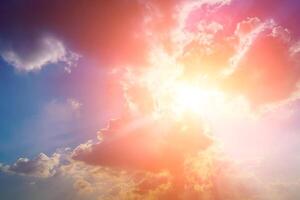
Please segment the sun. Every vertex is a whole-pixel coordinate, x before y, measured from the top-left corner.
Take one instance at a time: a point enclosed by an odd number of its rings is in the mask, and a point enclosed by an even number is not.
[[[173,110],[177,115],[186,112],[195,113],[193,114],[203,115],[208,113],[212,108],[216,102],[216,100],[220,100],[221,96],[221,92],[214,90],[205,88],[195,84],[182,83],[178,82],[180,83],[175,84],[173,88],[172,97]]]
[[[175,102],[174,102],[176,106],[180,107],[180,109],[182,109],[195,110],[193,111],[199,110],[202,105],[205,104],[206,98],[206,96],[204,92],[198,87],[187,85],[183,84],[185,85],[179,85],[175,90],[174,98]]]
[[[249,109],[249,104],[247,99],[243,96],[233,94],[220,85],[219,79],[213,79],[206,74],[196,74],[192,76],[185,73],[185,68],[184,64],[178,62],[174,57],[169,55],[159,48],[152,52],[149,67],[144,68],[137,70],[128,68],[124,76],[124,88],[126,92],[126,100],[128,101],[129,107],[137,113],[146,111],[150,115],[157,119],[164,118],[172,118],[181,119],[185,118],[186,114],[190,114],[204,118],[213,120],[225,117],[234,117],[237,115],[244,115],[248,113]],[[129,88],[138,88],[136,92]],[[128,91],[131,91],[129,95]]]

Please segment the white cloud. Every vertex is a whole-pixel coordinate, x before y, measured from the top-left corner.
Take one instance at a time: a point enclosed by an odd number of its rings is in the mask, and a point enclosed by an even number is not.
[[[184,6],[180,8],[179,15],[179,27],[182,28],[183,28],[188,17],[192,12],[200,8],[204,5],[213,5],[217,7],[228,4],[232,1],[230,0],[200,0],[196,1],[189,1],[183,5]]]
[[[55,153],[50,157],[49,157],[43,153],[40,153],[37,157],[31,160],[27,158],[19,158],[14,164],[10,165],[0,165],[0,171],[2,171],[6,172],[20,175],[38,177],[45,178],[53,176],[56,172],[55,167],[59,165],[60,155],[56,153]]]
[[[19,71],[23,71],[27,72],[32,71],[36,71],[40,70],[48,64],[52,64],[62,62],[66,64],[65,70],[69,73],[71,69],[70,66],[73,66],[78,59],[79,59],[79,55],[75,53],[68,50],[65,46],[62,41],[61,41],[56,38],[48,36],[45,36],[36,41],[30,42],[30,47],[27,46],[23,47],[22,44],[18,44],[18,49],[16,46],[12,45],[2,50],[0,54],[4,61],[5,61],[11,65]]]

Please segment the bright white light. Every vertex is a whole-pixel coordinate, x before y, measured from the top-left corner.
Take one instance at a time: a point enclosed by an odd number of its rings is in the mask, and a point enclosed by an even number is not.
[[[217,91],[209,90],[202,88],[198,86],[186,84],[179,84],[175,86],[174,85],[173,101],[174,101],[173,105],[173,109],[175,113],[179,114],[183,112],[192,112],[198,114],[207,114],[214,104],[217,99],[220,99],[220,95]]]

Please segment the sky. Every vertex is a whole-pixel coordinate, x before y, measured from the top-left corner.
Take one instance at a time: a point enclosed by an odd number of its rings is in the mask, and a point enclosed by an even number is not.
[[[298,25],[300,4],[297,0],[114,0],[77,1],[68,0],[1,0],[0,5],[0,199],[29,200],[108,200],[113,199],[150,200],[154,199],[213,200],[298,200],[300,196],[300,137],[299,133],[300,101],[300,29]]]

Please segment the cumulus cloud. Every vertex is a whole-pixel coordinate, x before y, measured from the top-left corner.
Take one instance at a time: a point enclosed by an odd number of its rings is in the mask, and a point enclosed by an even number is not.
[[[72,155],[70,151],[60,151],[50,157],[41,154],[36,159],[25,161],[21,158],[14,164],[10,166],[1,167],[1,171],[13,174],[38,178],[43,178],[43,182],[47,185],[55,184],[64,180],[64,184],[68,184],[72,187],[74,191],[70,190],[73,195],[67,197],[74,199],[157,199],[224,199],[237,200],[244,199],[255,200],[280,199],[279,197],[288,197],[292,199],[297,196],[298,183],[288,183],[260,182],[249,170],[249,168],[244,169],[238,164],[218,156],[211,149],[203,151],[199,154],[186,160],[184,174],[171,174],[167,171],[155,172],[135,170],[114,169],[101,166],[91,165],[71,159]],[[61,196],[63,199],[67,196]],[[57,160],[60,159],[59,165]]]
[[[50,157],[49,157],[43,153],[40,153],[37,157],[31,160],[27,158],[19,158],[14,164],[10,165],[2,165],[0,169],[5,172],[22,175],[26,176],[30,176],[43,178],[47,178],[53,176],[56,172],[55,168],[59,165],[60,157],[60,155],[55,153]]]
[[[136,172],[132,173],[121,170],[115,170],[111,168],[106,167],[89,165],[83,162],[74,160],[70,157],[73,155],[69,152],[63,156],[65,156],[67,162],[61,165],[58,170],[57,177],[68,179],[72,185],[73,188],[76,195],[74,197],[78,197],[78,199],[86,198],[89,199],[118,199],[127,198],[134,193],[135,185],[134,177]]]
[[[77,179],[74,183],[74,187],[76,191],[77,191],[81,194],[92,193],[94,189],[92,188],[90,183],[83,179]]]
[[[62,42],[56,38],[51,36],[44,36],[36,40],[26,43],[20,41],[19,45],[14,43],[2,48],[0,54],[4,61],[13,66],[16,70],[21,71],[29,72],[30,71],[39,71],[44,67],[49,64],[55,64],[60,62],[65,64],[65,70],[70,73],[71,68],[79,58],[79,55],[68,50]]]
[[[143,120],[131,117],[110,121],[108,128],[100,131],[100,142],[95,144],[88,143],[88,144],[78,146],[74,151],[73,158],[75,159],[84,161],[91,164],[98,165],[108,166],[117,168],[121,167],[138,170],[142,170],[159,171],[164,169],[171,170],[180,170],[185,154],[192,155],[209,147],[211,143],[210,137],[197,119],[193,119],[186,116],[188,118],[183,122],[176,122],[169,119],[155,120],[150,118]],[[119,155],[126,154],[126,158]],[[168,122],[169,124],[165,126],[164,122]]]
[[[63,180],[72,195],[64,193],[56,196],[61,198],[82,199],[155,199],[223,199],[238,200],[242,199],[257,200],[262,200],[288,198],[295,199],[299,185],[297,182],[293,183],[287,183],[283,182],[275,183],[267,183],[261,182],[251,173],[231,161],[218,157],[210,150],[204,151],[195,157],[188,159],[185,165],[185,172],[184,176],[186,180],[183,187],[182,183],[177,182],[179,175],[177,177],[165,171],[157,173],[146,171],[128,171],[92,165],[88,165],[85,163],[70,159],[70,151],[61,152],[60,161],[59,166],[55,165],[55,172],[48,173],[35,167],[35,170],[29,170],[27,165],[22,171],[19,166],[18,172],[7,171],[12,167],[7,166],[3,171],[19,175],[43,178],[43,184],[40,184],[39,179],[35,179],[42,189],[44,184],[48,185],[52,188],[49,192],[47,189],[43,193],[54,197],[50,192],[54,192],[52,184],[57,184]],[[38,157],[39,163],[39,168],[46,168],[41,166],[41,162],[47,163],[50,159],[55,157],[54,154],[46,160],[44,155]],[[38,166],[33,163],[29,166]],[[35,173],[32,171],[40,171]]]
[[[26,145],[27,140],[35,139],[35,146],[30,142],[30,145],[26,147],[34,149],[36,148],[41,149],[46,152],[49,148],[56,148],[60,147],[76,137],[74,133],[69,135],[62,140],[60,137],[72,131],[79,118],[80,120],[81,106],[82,104],[77,100],[73,98],[69,98],[64,101],[56,100],[52,100],[45,105],[37,115],[25,122],[22,128],[20,137],[24,139],[22,142]],[[55,172],[55,167],[59,164],[59,160],[61,153],[56,153],[49,157],[42,152],[39,156],[34,159],[20,158],[13,164],[8,166],[2,165],[2,170],[13,173],[41,177],[47,177],[52,176]]]
[[[220,10],[229,5],[229,1],[200,1],[191,5],[187,2],[185,9],[178,9],[179,27],[170,32],[172,50],[167,49],[162,42],[158,44],[158,48],[150,48],[148,68],[142,70],[132,67],[125,85],[125,90],[129,111],[120,119],[110,121],[108,128],[100,131],[96,143],[90,142],[80,145],[73,151],[72,158],[94,166],[104,166],[116,169],[139,170],[155,173],[165,170],[170,173],[171,181],[164,181],[153,185],[146,181],[141,183],[141,193],[145,194],[158,188],[167,188],[170,183],[174,189],[167,193],[167,197],[193,199],[264,199],[255,178],[249,180],[243,176],[238,176],[236,171],[230,168],[225,168],[227,164],[219,161],[219,156],[207,152],[216,145],[215,141],[208,135],[200,120],[186,115],[183,121],[162,117],[152,117],[152,111],[158,107],[152,92],[163,86],[162,80],[167,82],[176,79],[190,79],[197,80],[204,76],[207,81],[220,87],[230,94],[245,96],[250,103],[260,106],[287,99],[296,89],[298,76],[295,57],[289,52],[297,52],[297,48],[294,43],[288,30],[278,24],[273,20],[263,20],[259,18],[246,18],[236,22],[227,18],[225,23]],[[153,79],[142,79],[151,75]],[[136,112],[134,114],[130,113],[133,107]],[[148,29],[149,31],[155,34],[155,30]],[[148,188],[147,192],[143,191],[143,187]],[[189,159],[193,160],[192,164],[188,163]],[[155,74],[157,67],[159,72]],[[224,74],[226,70],[230,72]]]
[[[173,34],[171,35],[174,52],[168,52],[171,58],[179,62],[183,69],[183,75],[178,77],[179,79],[200,80],[204,77],[209,83],[221,88],[232,95],[243,96],[255,107],[261,107],[290,99],[296,93],[298,93],[298,58],[294,52],[297,52],[297,40],[290,30],[279,24],[273,18],[263,19],[256,17],[249,17],[241,18],[231,14],[237,3],[238,2],[222,2],[205,6],[199,1],[193,3],[201,6],[193,6],[188,3],[184,4],[188,9],[178,9],[179,16],[184,15],[178,23],[180,26],[175,27]]]
[[[216,155],[212,149],[209,150],[204,150],[196,156],[187,158],[184,165],[184,171],[174,171],[170,173],[169,171],[152,172],[147,170],[138,171],[134,170],[124,171],[125,168],[104,168],[105,164],[95,165],[88,165],[82,162],[74,161],[69,165],[63,167],[65,173],[74,177],[74,184],[78,181],[83,184],[82,188],[88,187],[87,191],[93,191],[93,194],[102,193],[98,199],[128,198],[137,199],[199,199],[203,198],[208,199],[229,199],[233,200],[246,199],[252,200],[265,199],[264,192],[274,188],[268,185],[260,182],[248,171],[242,170],[241,167],[231,161],[222,158]],[[112,189],[105,192],[101,190],[111,184],[113,183]],[[82,182],[81,176],[90,180]],[[81,195],[83,194],[78,187],[76,187]],[[137,168],[137,166],[130,166],[133,167]],[[101,186],[98,185],[101,181]],[[90,190],[91,187],[95,190]],[[86,195],[89,193],[83,193]]]
[[[133,180],[135,190],[132,195],[139,197],[143,197],[148,196],[154,198],[174,199],[181,195],[188,180],[183,174],[185,173],[185,162],[187,158],[195,156],[200,152],[207,150],[212,144],[212,139],[199,121],[200,119],[196,119],[186,114],[186,120],[181,122],[166,118],[157,120],[150,117],[143,119],[129,115],[117,120],[111,120],[107,128],[102,130],[98,134],[98,142],[94,143],[90,141],[75,148],[72,154],[72,159],[83,162],[92,166],[102,166],[117,170],[125,170],[131,172],[143,172],[141,177]],[[165,170],[169,175],[160,178],[156,176]],[[153,175],[147,177],[147,172]]]

